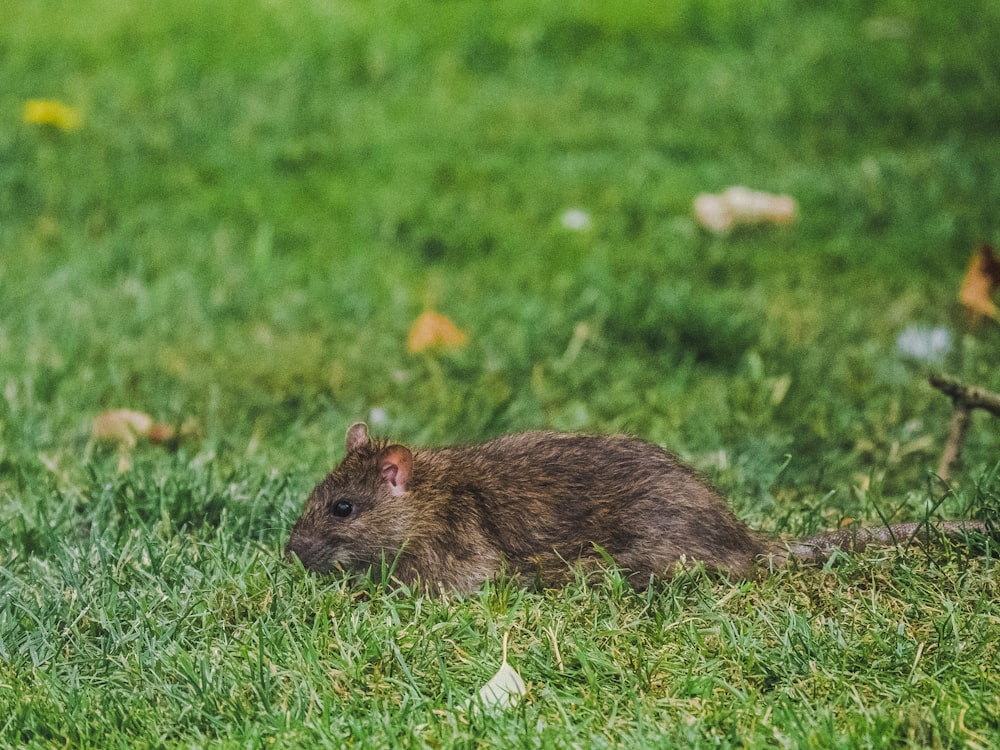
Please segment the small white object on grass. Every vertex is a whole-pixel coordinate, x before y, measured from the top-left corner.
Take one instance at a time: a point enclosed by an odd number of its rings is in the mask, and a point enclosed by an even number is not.
[[[951,350],[952,342],[950,333],[946,328],[911,325],[902,331],[897,338],[896,343],[897,352],[903,357],[923,362],[934,364],[940,364]]]
[[[591,228],[591,219],[589,214],[582,209],[576,208],[572,208],[563,213],[561,219],[561,223],[564,228],[573,231],[584,231]]]
[[[485,709],[497,708],[502,709],[514,708],[527,691],[525,684],[519,673],[510,666],[507,661],[507,633],[504,633],[502,644],[502,663],[496,674],[480,689],[477,699],[470,699],[466,705],[476,711],[481,707]]]

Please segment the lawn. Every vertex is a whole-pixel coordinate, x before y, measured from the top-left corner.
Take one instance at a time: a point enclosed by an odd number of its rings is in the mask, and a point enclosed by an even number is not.
[[[971,318],[957,297],[971,254],[982,243],[1000,244],[1000,6],[978,0],[811,3],[802,0],[520,3],[294,0],[143,3],[136,0],[12,0],[0,6],[0,746],[50,747],[762,747],[988,747],[1000,745],[1000,577],[990,544],[875,550],[740,583],[694,572],[635,593],[616,571],[557,590],[531,590],[505,579],[470,597],[432,597],[307,575],[279,553],[310,489],[344,455],[344,430],[358,418],[406,443],[442,445],[532,428],[633,433],[671,448],[707,474],[751,526],[792,538],[835,527],[849,517],[871,522],[1000,517],[1000,421],[977,413],[959,465],[946,483],[935,476],[952,405],[926,382],[933,370],[1000,392],[1000,325]],[[739,184],[796,198],[797,221],[711,234],[692,218],[694,196]],[[121,447],[93,437],[96,418],[124,407],[179,429],[177,439]],[[528,694],[515,709],[475,712],[466,703],[501,665],[503,637]],[[469,336],[460,349],[411,352],[406,343],[412,324],[427,310],[443,314]],[[898,345],[903,334],[935,331],[948,348],[922,358]],[[54,100],[70,108],[38,123],[26,103]]]

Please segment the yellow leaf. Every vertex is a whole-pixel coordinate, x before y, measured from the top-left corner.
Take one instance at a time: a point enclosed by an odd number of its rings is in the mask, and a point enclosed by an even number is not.
[[[82,125],[82,115],[78,109],[57,100],[43,100],[37,99],[25,101],[23,112],[23,121],[28,124],[53,126],[64,131],[76,130]]]
[[[449,318],[434,312],[425,312],[419,316],[410,329],[408,336],[408,350],[412,353],[418,353],[431,350],[459,349],[468,342],[468,333],[459,328]]]

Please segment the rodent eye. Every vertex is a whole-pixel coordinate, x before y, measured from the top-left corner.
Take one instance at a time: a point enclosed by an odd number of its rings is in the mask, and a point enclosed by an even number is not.
[[[353,506],[349,501],[341,500],[333,504],[332,511],[334,516],[341,517],[346,517],[350,515],[353,509]]]

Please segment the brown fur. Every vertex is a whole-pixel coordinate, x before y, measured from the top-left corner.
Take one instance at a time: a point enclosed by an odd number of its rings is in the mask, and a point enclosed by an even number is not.
[[[345,460],[314,489],[286,545],[286,556],[296,555],[307,569],[321,573],[340,567],[357,573],[370,569],[376,577],[384,566],[393,566],[393,576],[407,583],[462,592],[473,591],[504,569],[547,586],[565,582],[570,564],[597,565],[607,554],[640,589],[653,577],[668,575],[678,566],[695,562],[738,577],[750,576],[768,559],[779,565],[791,557],[809,560],[827,558],[834,548],[861,549],[867,544],[903,541],[917,534],[917,524],[834,533],[786,544],[761,536],[737,519],[721,496],[697,473],[660,447],[631,437],[532,432],[505,436],[480,445],[415,450],[368,437],[367,426],[357,423],[348,431]],[[945,532],[984,531],[982,524],[953,524]],[[350,514],[337,516],[335,507],[349,502]]]

